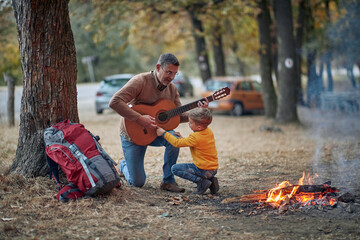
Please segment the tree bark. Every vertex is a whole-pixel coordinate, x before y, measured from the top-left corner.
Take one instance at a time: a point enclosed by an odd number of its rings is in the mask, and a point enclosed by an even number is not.
[[[237,52],[238,48],[238,43],[234,40],[232,40],[230,45],[231,45],[230,47],[233,52],[235,56],[237,65],[238,67],[238,71],[240,76],[246,76],[245,67],[246,69],[246,64],[242,61],[241,60],[238,56]],[[226,24],[226,28],[230,35],[234,35],[234,31],[232,26],[230,22],[228,21],[226,21],[225,24]]]
[[[356,88],[356,84],[355,77],[353,71],[353,64],[351,63],[347,63],[345,67],[347,72],[347,76],[349,79],[353,88]]]
[[[266,0],[258,0],[257,3],[260,10],[257,16],[258,26],[259,31],[260,49],[260,64],[261,80],[262,91],[265,109],[265,116],[269,118],[275,118],[276,114],[277,102],[277,97],[276,95],[272,77],[272,56],[271,47],[270,24],[270,16],[269,7]]]
[[[276,24],[273,22],[272,21],[270,16],[270,30],[271,42],[272,60],[272,69],[275,76],[276,82],[278,82],[279,78],[278,59],[278,45],[276,33]]]
[[[331,92],[333,91],[333,81],[331,65],[332,53],[330,52],[329,51],[326,55],[326,59],[325,61],[327,74],[327,78],[328,86],[327,90]]]
[[[327,73],[328,91],[332,92],[333,90],[333,80],[331,68],[332,52],[332,50],[328,40],[326,42],[326,46],[325,61]],[[330,0],[326,0],[325,3],[326,15],[326,19],[329,24],[331,19],[330,16],[330,11],[329,4]]]
[[[305,39],[306,44],[310,45],[307,50],[306,58],[307,64],[306,62],[307,68],[307,76],[308,82],[307,80],[306,100],[307,98],[306,104],[310,107],[315,107],[319,106],[320,102],[320,90],[321,92],[320,85],[319,77],[316,71],[316,66],[317,50],[313,47],[311,47],[311,43],[315,42],[315,34],[314,29],[315,29],[313,16],[312,15],[312,11],[309,5],[309,0],[305,0],[307,1],[306,6],[306,18],[305,16],[306,21],[305,26],[306,24],[306,41]]]
[[[278,63],[279,69],[278,100],[278,104],[276,116],[276,121],[284,123],[291,122],[298,122],[297,110],[296,106],[297,102],[296,85],[296,65],[295,46],[293,33],[292,9],[290,0],[274,0],[274,10],[276,22],[278,46]]]
[[[319,99],[320,92],[319,85],[318,76],[316,72],[316,64],[315,62],[317,54],[316,50],[309,50],[307,54],[307,76],[308,80],[307,87],[307,105],[310,107],[315,107],[319,106],[320,102],[320,97]]]
[[[76,79],[77,75],[76,57],[75,46],[73,36],[71,29],[68,8],[68,1],[48,0],[15,0],[12,2],[16,20],[24,83],[21,105],[19,137],[16,155],[11,169],[26,176],[34,176],[45,175],[47,172],[44,149],[43,130],[51,125],[68,118],[74,122],[79,122],[77,103]]]
[[[304,36],[305,21],[306,11],[306,0],[300,0],[299,2],[299,6],[297,22],[296,27],[296,38],[295,42],[296,46],[296,69],[297,73],[296,84],[297,102],[302,105],[306,104],[305,103],[303,97],[303,93],[301,81],[302,71],[301,73],[302,57],[302,47]]]
[[[216,27],[213,32],[213,43],[212,41],[214,56],[215,68],[216,66],[215,72],[216,76],[226,76],[226,68],[224,52],[223,53],[222,34],[217,32],[216,31]]]
[[[193,34],[195,40],[198,63],[202,80],[205,83],[210,77],[211,79],[211,74],[206,45],[205,38],[202,36],[204,32],[201,20],[198,19],[196,14],[200,6],[192,5],[192,7],[187,9],[187,10],[189,14],[194,28],[193,33]]]

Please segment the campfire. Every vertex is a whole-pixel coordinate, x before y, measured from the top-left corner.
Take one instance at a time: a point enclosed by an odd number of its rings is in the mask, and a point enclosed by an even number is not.
[[[339,190],[335,188],[330,186],[332,182],[327,182],[320,185],[313,185],[313,178],[308,174],[307,176],[304,172],[302,177],[299,180],[297,184],[293,185],[288,181],[284,181],[279,184],[275,187],[271,189],[267,190],[258,190],[251,194],[233,198],[228,198],[222,201],[223,203],[240,202],[254,202],[261,203],[264,205],[270,206],[275,209],[287,208],[289,206],[300,207],[315,205],[328,206],[332,207],[337,205],[338,199],[336,192],[339,192]]]

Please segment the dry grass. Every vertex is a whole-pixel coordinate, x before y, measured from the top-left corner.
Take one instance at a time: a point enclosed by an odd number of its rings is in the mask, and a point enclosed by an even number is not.
[[[184,195],[159,190],[162,173],[162,148],[149,148],[146,155],[145,166],[148,180],[143,188],[135,188],[124,183],[121,189],[115,189],[108,195],[62,203],[53,198],[57,191],[54,183],[46,177],[27,179],[15,174],[4,175],[5,171],[9,168],[15,155],[18,132],[18,128],[9,128],[2,124],[3,139],[0,143],[1,172],[0,207],[0,239],[197,239],[323,239],[355,239],[360,237],[359,224],[359,213],[350,213],[345,216],[335,211],[312,213],[290,213],[279,215],[271,211],[250,215],[242,213],[239,209],[248,209],[249,205],[224,205],[220,203],[224,198],[248,194],[255,190],[271,188],[282,180],[288,180],[294,183],[301,177],[303,171],[319,175],[318,181],[332,180],[334,186],[359,194],[360,145],[360,125],[357,117],[338,119],[304,109],[298,109],[303,125],[281,125],[282,132],[259,131],[262,125],[272,126],[276,124],[262,116],[250,115],[238,118],[216,114],[211,125],[215,135],[220,165],[218,176],[221,188],[218,195],[193,196],[194,184],[178,178],[178,184],[186,188]],[[88,129],[101,137],[100,141],[108,153],[117,163],[123,157],[118,132],[119,117],[111,111],[99,116],[90,111],[80,113],[80,118]],[[191,162],[191,157],[188,149],[182,149],[178,162]],[[190,133],[188,126],[182,123],[177,130],[185,136]],[[345,126],[351,126],[350,131]]]

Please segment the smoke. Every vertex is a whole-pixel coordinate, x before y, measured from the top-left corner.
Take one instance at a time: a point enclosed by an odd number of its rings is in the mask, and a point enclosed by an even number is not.
[[[317,183],[323,183],[327,181],[332,181],[331,185],[336,187],[343,191],[350,191],[348,192],[360,191],[360,116],[360,112],[356,114],[347,114],[336,112],[306,109],[300,109],[302,118],[301,120],[309,129],[309,137],[315,142],[312,169],[314,174],[318,174]]]

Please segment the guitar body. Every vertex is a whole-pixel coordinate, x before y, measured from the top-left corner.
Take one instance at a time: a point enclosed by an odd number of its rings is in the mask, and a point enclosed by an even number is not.
[[[175,116],[168,119],[160,120],[158,117],[160,113],[163,113],[169,110],[176,108],[176,105],[170,100],[166,99],[162,99],[157,102],[153,105],[140,104],[132,107],[132,109],[139,113],[143,115],[149,115],[155,117],[156,124],[166,130],[173,130],[179,125],[180,121],[180,116]],[[156,129],[148,129],[143,127],[137,123],[129,120],[125,118],[125,126],[128,134],[132,141],[138,145],[144,146],[149,144],[157,138]]]
[[[131,108],[142,115],[149,115],[154,117],[157,125],[162,128],[166,130],[173,130],[179,125],[180,121],[180,114],[187,111],[197,107],[197,101],[178,107],[170,100],[166,99],[162,99],[152,105],[140,104],[134,106]],[[144,146],[149,144],[157,138],[156,129],[148,129],[143,127],[137,123],[129,120],[125,118],[125,125],[127,132],[129,136],[135,144]],[[203,101],[207,100],[208,102],[220,99],[230,94],[230,89],[226,87],[216,91],[211,95],[207,97],[199,100],[199,101]]]

